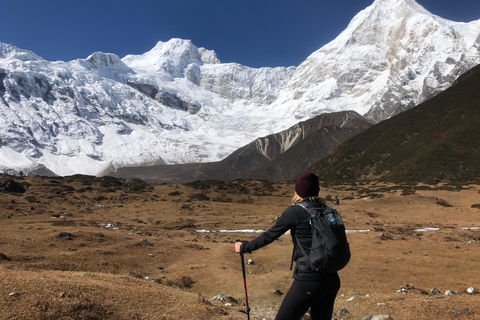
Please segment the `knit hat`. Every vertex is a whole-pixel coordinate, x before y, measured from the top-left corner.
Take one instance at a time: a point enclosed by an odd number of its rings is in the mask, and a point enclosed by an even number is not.
[[[314,197],[318,196],[319,190],[319,181],[318,176],[310,172],[306,172],[308,173],[304,173],[297,178],[295,185],[295,191],[301,198]]]

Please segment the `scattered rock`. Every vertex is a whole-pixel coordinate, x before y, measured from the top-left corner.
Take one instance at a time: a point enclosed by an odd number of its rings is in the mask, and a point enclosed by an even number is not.
[[[2,253],[0,253],[0,261],[11,261],[11,258],[10,258],[4,254]]]
[[[348,299],[347,298],[347,302],[353,301],[353,300],[357,299],[357,296],[355,295],[353,296]]]
[[[412,291],[422,294],[428,295],[429,294],[426,290],[417,288],[412,284],[406,284],[405,286],[401,287],[402,288],[394,292],[398,293],[402,293],[406,294]]]
[[[477,294],[478,292],[476,288],[472,287],[471,287],[467,289],[467,293],[473,295],[473,294]]]
[[[111,224],[105,224],[104,227],[105,229],[114,230],[118,230],[118,226],[117,228],[115,223]]]
[[[463,312],[465,315],[471,315],[475,313],[467,308],[465,308],[464,307]]]
[[[455,316],[458,316],[462,313],[458,310],[452,310],[451,313],[452,314]]]
[[[430,292],[432,295],[437,295],[442,293],[437,289],[435,287],[433,288],[432,288]]]
[[[447,242],[454,242],[459,241],[458,239],[451,237],[444,237],[443,240]]]
[[[61,232],[57,234],[56,237],[68,239],[66,240],[73,240],[74,236],[73,234],[65,232]]]
[[[455,295],[454,294],[454,292],[450,290],[446,290],[448,291],[445,291],[444,295],[451,296]]]
[[[136,246],[142,247],[153,246],[155,245],[151,243],[146,239],[142,239],[141,241],[136,243]]]
[[[302,320],[311,320],[311,314],[310,309],[299,319]],[[331,320],[338,320],[332,316]],[[263,320],[266,320],[266,318],[263,318]]]
[[[222,294],[218,294],[210,299],[210,301],[214,300],[216,301],[225,302],[229,302],[233,303],[238,304],[238,301],[234,298],[228,295]]]
[[[402,293],[407,294],[408,292],[408,290],[406,288],[402,287],[401,289],[394,291],[397,293]]]
[[[254,261],[252,259],[248,259],[247,264],[249,265],[253,265],[254,263]]]
[[[378,235],[378,239],[379,238],[382,240],[393,240],[393,238],[390,234],[386,233],[381,233]]]
[[[278,289],[274,289],[272,292],[277,295],[280,296],[284,295],[285,294]]]
[[[389,315],[375,315],[373,316],[367,317],[360,320],[392,320],[393,318]]]
[[[16,297],[20,295],[21,294],[16,292],[13,292],[9,293],[9,296],[14,297]]]
[[[337,315],[344,315],[349,314],[349,311],[346,309],[342,307],[342,308],[339,309],[337,313],[339,314]]]

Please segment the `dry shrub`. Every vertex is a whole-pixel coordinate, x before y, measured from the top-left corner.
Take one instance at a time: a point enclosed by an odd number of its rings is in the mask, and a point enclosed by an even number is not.
[[[85,298],[81,297],[68,300],[69,301],[40,301],[36,303],[36,310],[35,310],[32,318],[36,320],[54,320],[61,319],[84,320],[99,320],[118,319],[114,312],[110,311],[104,306],[99,303],[93,302]]]
[[[195,282],[191,277],[185,276],[183,276],[174,280],[167,280],[161,283],[163,284],[171,287],[186,288],[191,288],[192,286]]]

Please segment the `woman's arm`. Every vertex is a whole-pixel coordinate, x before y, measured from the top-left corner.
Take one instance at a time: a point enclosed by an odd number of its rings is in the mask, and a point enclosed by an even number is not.
[[[287,231],[294,227],[296,223],[296,217],[295,212],[292,207],[288,207],[282,214],[274,226],[260,235],[254,239],[248,242],[244,241],[236,242],[235,245],[235,252],[239,253],[240,252],[244,253],[247,252],[249,253],[260,248],[269,244],[277,239]]]

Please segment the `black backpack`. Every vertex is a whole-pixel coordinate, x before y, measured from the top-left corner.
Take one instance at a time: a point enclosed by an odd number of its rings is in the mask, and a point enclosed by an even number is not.
[[[296,204],[308,211],[310,215],[309,222],[312,228],[312,243],[308,253],[295,235],[295,247],[298,246],[303,255],[297,259],[297,268],[302,269],[306,266],[309,270],[318,272],[327,273],[335,272],[344,268],[349,262],[351,255],[342,218],[335,208],[326,205],[319,207],[311,207],[305,203],[301,202]]]

